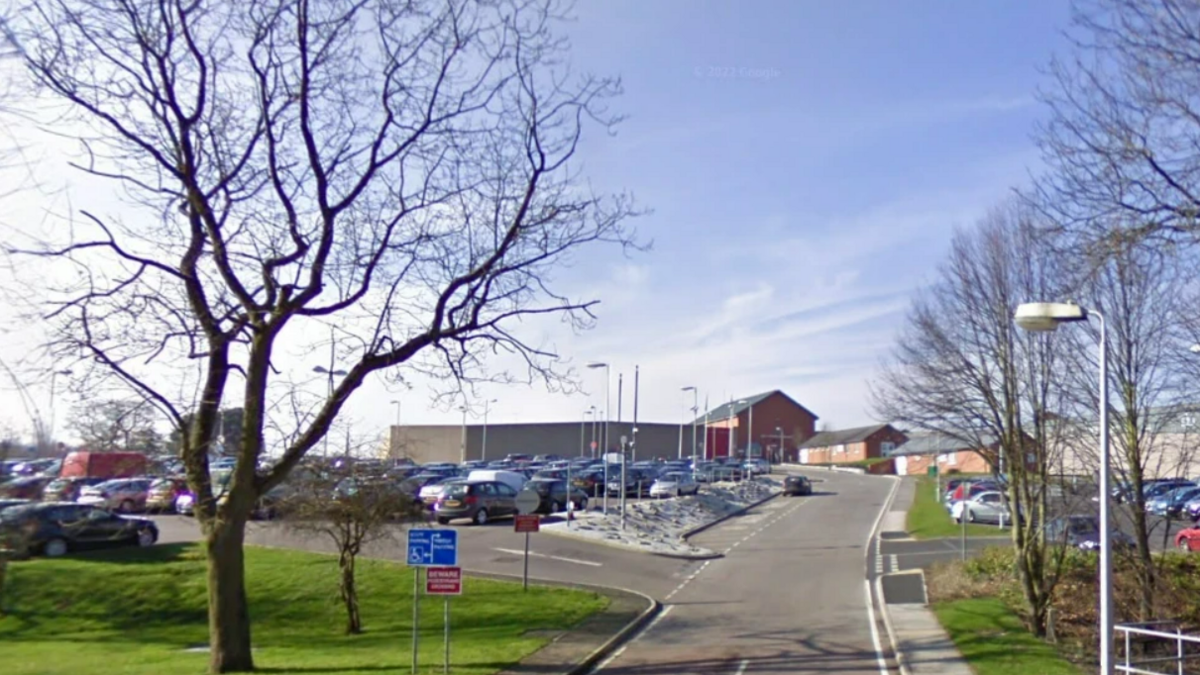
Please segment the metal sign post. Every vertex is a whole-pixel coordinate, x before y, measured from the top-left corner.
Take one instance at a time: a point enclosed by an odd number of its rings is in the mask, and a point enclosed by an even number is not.
[[[444,675],[449,674],[450,662],[450,595],[460,595],[462,591],[462,569],[453,565],[449,567],[431,567],[426,570],[426,595],[442,595],[444,599],[443,635],[444,645],[444,654],[443,671]]]
[[[626,506],[627,476],[626,467],[628,462],[626,456],[625,457],[627,437],[623,435],[620,437],[622,461],[621,466],[621,475],[620,479],[621,483],[620,501],[621,517],[621,528],[625,530],[626,522]]]
[[[450,566],[457,566],[458,532],[454,530],[421,528],[408,530],[407,562],[409,566],[415,567],[414,580],[412,636],[412,674],[418,673],[419,636],[419,604],[421,576],[421,567]]]
[[[529,556],[530,533],[539,531],[540,527],[539,517],[534,513],[541,506],[541,500],[538,494],[532,491],[522,491],[518,496],[515,504],[518,514],[514,518],[514,532],[524,533],[523,590],[528,591],[528,578]]]

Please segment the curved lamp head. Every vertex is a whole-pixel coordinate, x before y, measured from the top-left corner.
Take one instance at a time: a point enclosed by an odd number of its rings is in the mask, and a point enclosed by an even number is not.
[[[1088,316],[1086,309],[1078,305],[1067,303],[1023,303],[1017,307],[1014,317],[1015,323],[1022,329],[1035,332],[1047,332],[1054,331],[1062,323],[1086,321]]]

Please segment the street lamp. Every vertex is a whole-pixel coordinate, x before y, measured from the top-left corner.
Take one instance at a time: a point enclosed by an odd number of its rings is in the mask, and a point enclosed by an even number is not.
[[[401,400],[391,400],[391,402],[396,408],[396,419],[395,424],[398,428],[401,424]]]
[[[602,504],[604,515],[607,515],[608,497],[608,462],[605,456],[608,451],[608,437],[610,413],[609,407],[610,403],[610,368],[608,363],[598,362],[593,362],[586,365],[590,369],[604,368],[606,382],[605,391],[604,428],[602,441],[604,450],[601,457],[604,458],[604,468],[605,486]]]
[[[490,410],[490,403],[498,402],[498,399],[492,399],[488,400],[485,400],[485,407],[483,419],[482,440],[481,459],[486,458],[487,430],[488,418],[488,414]]]
[[[327,375],[328,387],[328,397],[332,400],[334,389],[334,377],[348,375],[347,371],[339,369],[334,369],[333,356],[333,351],[331,347],[331,363],[329,368],[317,365],[313,368],[313,372]],[[328,458],[328,428],[323,436],[323,455]]]
[[[681,392],[685,392],[692,391],[694,400],[692,410],[693,415],[692,424],[692,456],[693,468],[695,467],[697,446],[696,443],[696,426],[695,422],[698,415],[698,389],[694,386],[686,386],[681,388]]]
[[[56,403],[56,378],[58,375],[69,376],[73,374],[73,370],[68,369],[56,370],[51,372],[50,388],[49,423],[47,431],[47,442],[53,446],[55,437]]]
[[[1086,322],[1091,315],[1099,319],[1099,340],[1098,349],[1099,371],[1099,439],[1100,469],[1099,483],[1100,557],[1099,563],[1100,675],[1113,675],[1112,654],[1113,618],[1112,597],[1112,533],[1110,527],[1111,494],[1108,425],[1108,409],[1106,326],[1105,318],[1099,313],[1071,303],[1024,303],[1017,307],[1014,318],[1016,324],[1024,330],[1036,332],[1053,332],[1063,323]]]
[[[466,446],[467,440],[466,423],[468,407],[464,405],[457,408],[463,413],[461,427],[460,461],[460,464],[466,462]],[[483,459],[482,454],[480,459]]]
[[[747,456],[746,458],[749,459],[753,457],[753,404],[744,399],[738,401],[738,405],[749,404],[748,409],[748,423]]]
[[[586,453],[585,447],[586,445],[586,429],[587,423],[586,418],[593,413],[592,409],[583,410],[583,414],[581,418],[581,436],[579,457],[581,458],[585,457]]]

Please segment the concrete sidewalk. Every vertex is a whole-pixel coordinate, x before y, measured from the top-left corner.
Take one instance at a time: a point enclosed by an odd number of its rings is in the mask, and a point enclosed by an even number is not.
[[[972,671],[940,624],[934,613],[927,606],[918,604],[888,604],[885,609],[898,664],[903,675],[972,675]]]

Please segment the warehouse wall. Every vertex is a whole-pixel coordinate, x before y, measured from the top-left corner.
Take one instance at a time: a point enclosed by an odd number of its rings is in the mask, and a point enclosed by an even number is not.
[[[502,459],[510,453],[541,454],[553,453],[571,457],[581,455],[590,456],[600,453],[603,447],[603,424],[596,425],[575,423],[532,423],[528,424],[488,424],[486,431],[486,455],[484,451],[484,430],[482,425],[467,425],[466,430],[466,446],[465,459]],[[419,463],[446,461],[459,462],[463,460],[463,427],[459,425],[405,425],[390,427],[389,455],[394,458],[407,457]],[[679,428],[678,424],[639,423],[635,459],[647,459],[655,457],[674,458],[679,454]],[[632,424],[611,422],[609,426],[609,450],[619,452],[620,436],[632,439]],[[683,455],[690,456],[691,448],[690,427],[684,427]],[[591,450],[594,430],[596,434],[596,453]],[[583,450],[581,454],[581,430]]]

